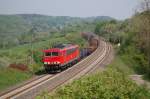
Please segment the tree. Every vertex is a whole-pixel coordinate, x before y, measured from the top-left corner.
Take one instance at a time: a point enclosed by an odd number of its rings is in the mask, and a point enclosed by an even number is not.
[[[139,13],[138,11],[132,19],[132,25],[134,30],[137,34],[136,40],[137,44],[141,50],[141,51],[145,52],[144,53],[147,57],[148,62],[148,66],[147,70],[150,78],[150,0],[143,0],[140,5],[140,8]]]
[[[149,11],[150,9],[150,0],[142,0],[142,2],[140,4],[140,10],[139,8],[140,12]]]

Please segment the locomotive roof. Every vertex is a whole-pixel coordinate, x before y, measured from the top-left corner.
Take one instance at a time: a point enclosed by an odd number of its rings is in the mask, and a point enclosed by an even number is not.
[[[69,44],[57,44],[59,45],[55,45],[53,48],[44,50],[44,52],[48,52],[53,51],[51,52],[56,51],[60,51],[62,49],[68,49],[69,47],[73,47],[77,45]]]
[[[62,49],[68,47],[73,46],[73,44],[58,44],[54,46],[54,48],[58,48]]]

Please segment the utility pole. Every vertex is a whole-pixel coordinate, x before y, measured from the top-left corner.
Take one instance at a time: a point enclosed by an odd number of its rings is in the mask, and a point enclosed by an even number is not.
[[[150,51],[148,51],[148,59],[149,71],[150,72]],[[150,49],[150,31],[148,34],[148,49]],[[150,76],[150,73],[149,74],[148,76]]]
[[[36,28],[34,24],[29,32],[30,33],[29,36],[31,33],[31,39],[30,43],[31,47],[30,52],[31,50],[31,54],[30,57],[31,55],[30,63],[32,66],[33,62],[33,48],[34,50],[33,44],[34,36],[36,35],[34,35]]]
[[[31,39],[31,64],[33,64],[33,34],[32,32]],[[34,33],[34,30],[33,31]]]

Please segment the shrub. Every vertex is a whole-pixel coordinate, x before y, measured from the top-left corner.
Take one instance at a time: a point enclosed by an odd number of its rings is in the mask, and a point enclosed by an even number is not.
[[[38,64],[41,65],[42,65],[42,52],[40,51],[34,51],[33,56],[34,61]]]
[[[131,45],[127,46],[126,46],[123,51],[120,52],[121,56],[125,62],[129,65],[130,65],[130,67],[134,69],[137,73],[144,74],[147,72],[148,67],[148,63],[144,54],[142,53],[137,49],[136,48],[135,46]]]
[[[150,97],[150,93],[146,90],[142,88],[137,86],[136,84],[132,82],[122,73],[117,71],[118,70],[112,69],[108,69],[108,70],[101,73],[97,73],[93,75],[86,77],[82,78],[79,80],[77,80],[70,84],[60,89],[54,94],[50,96],[49,95],[49,99],[70,99],[149,99]],[[48,97],[48,94],[44,94],[44,96],[40,96],[36,98],[39,98]]]

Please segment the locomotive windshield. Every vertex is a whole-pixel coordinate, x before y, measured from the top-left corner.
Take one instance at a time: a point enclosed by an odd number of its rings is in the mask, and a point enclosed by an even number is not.
[[[45,56],[58,56],[58,52],[47,52],[46,51]]]

